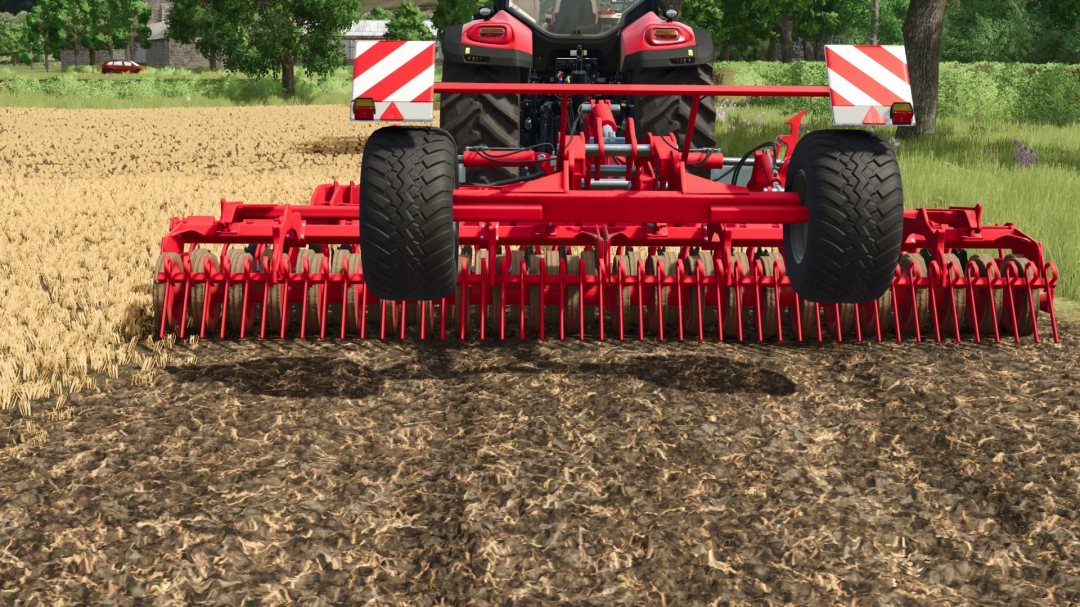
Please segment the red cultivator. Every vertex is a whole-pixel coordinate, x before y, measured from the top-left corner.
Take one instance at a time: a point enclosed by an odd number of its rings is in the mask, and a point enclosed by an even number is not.
[[[432,42],[361,42],[354,63],[352,118],[359,121],[431,122],[434,92],[441,93],[440,129],[386,127],[366,141],[360,184],[320,186],[305,207],[222,203],[221,217],[175,218],[162,245],[154,290],[158,330],[203,336],[404,337],[572,336],[782,340],[947,339],[1038,336],[1038,314],[1047,311],[1057,340],[1052,296],[1058,274],[1039,244],[1011,226],[982,226],[980,208],[905,211],[899,169],[891,147],[866,130],[821,130],[799,137],[802,113],[788,121],[789,132],[731,159],[716,146],[714,96],[828,96],[836,125],[911,125],[915,118],[902,46],[827,46],[828,87],[721,87],[711,81],[715,49],[707,31],[677,22],[674,9],[660,16],[657,0],[611,0],[619,9],[598,14],[588,3],[565,3],[544,16],[508,0],[497,0],[473,22],[445,30],[443,82],[436,85]],[[198,245],[223,245],[220,254]]]
[[[904,210],[893,152],[874,136],[861,130],[815,131],[799,140],[800,114],[788,121],[789,132],[737,160],[669,134],[638,137],[633,115],[617,120],[626,107],[609,99],[667,95],[689,98],[689,124],[694,124],[703,98],[714,96],[827,96],[829,87],[759,87],[518,84],[443,84],[434,90],[446,94],[550,96],[578,115],[562,120],[556,145],[500,149],[457,145],[444,130],[391,127],[376,131],[366,145],[361,184],[318,186],[309,205],[261,205],[222,201],[221,217],[174,218],[162,245],[154,292],[158,332],[222,337],[389,337],[447,338],[566,337],[805,341],[856,340],[1039,339],[1039,313],[1047,313],[1055,342],[1054,291],[1058,274],[1038,243],[1010,224],[983,226],[980,207]],[[469,170],[495,168],[525,169],[509,183],[462,184]],[[749,170],[749,180],[739,184],[739,170]]]

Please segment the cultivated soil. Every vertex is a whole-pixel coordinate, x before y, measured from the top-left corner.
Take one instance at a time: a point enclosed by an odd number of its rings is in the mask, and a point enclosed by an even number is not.
[[[1080,323],[1062,318],[1062,344],[751,344],[619,342],[205,342],[177,345],[178,358],[148,386],[131,386],[124,378],[67,399],[71,410],[39,421],[47,438],[11,451],[0,465],[0,596],[7,604],[474,604],[635,604],[704,605],[733,602],[1061,604],[1080,600]],[[7,443],[19,429],[15,410],[2,412]]]
[[[729,603],[1059,604],[1080,600],[1080,313],[1062,317],[1062,344],[747,344],[565,341],[485,343],[377,342],[202,342],[149,351],[150,275],[170,216],[218,213],[218,199],[304,204],[317,183],[357,180],[363,128],[349,124],[339,106],[108,111],[0,109],[0,347],[0,605],[450,605],[557,604],[705,605]]]

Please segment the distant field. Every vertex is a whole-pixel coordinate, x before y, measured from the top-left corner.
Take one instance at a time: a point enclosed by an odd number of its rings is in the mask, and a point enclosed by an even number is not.
[[[0,96],[0,107],[35,107],[65,109],[121,109],[187,107],[220,107],[266,105],[344,105],[350,103],[351,69],[344,66],[325,80],[308,76],[302,67],[297,68],[297,96],[289,98],[283,95],[279,77],[253,78],[223,70],[162,68],[150,68],[139,74],[104,74],[87,70],[87,66],[77,66],[78,71],[71,70],[62,72],[57,64],[47,73],[40,64],[32,70],[25,66],[0,66]],[[436,65],[436,79],[441,80],[442,67]]]

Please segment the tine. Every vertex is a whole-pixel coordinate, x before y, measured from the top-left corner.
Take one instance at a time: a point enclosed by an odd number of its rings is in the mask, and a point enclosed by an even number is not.
[[[821,307],[819,303],[815,302],[815,311],[816,323],[818,342],[821,343],[823,342],[823,336],[821,320]]]
[[[524,341],[526,338],[525,324],[526,296],[526,288],[527,266],[525,255],[522,254],[519,273],[520,283],[519,316],[520,320],[519,329],[520,340]]]
[[[539,312],[539,337],[540,341],[545,341],[545,329],[546,321],[545,314],[546,310],[547,274],[547,259],[539,252],[536,254],[541,255],[540,272],[540,285],[538,291],[539,302],[537,304]]]
[[[645,272],[644,261],[639,258],[637,274],[635,277],[637,286],[638,302],[638,315],[639,341],[644,341],[644,325],[645,325],[643,300],[645,288],[644,281]]]
[[[584,318],[584,312],[585,306],[584,302],[585,284],[585,277],[586,273],[584,256],[579,256],[578,259],[579,270],[578,275],[578,307],[579,325],[579,339],[584,341],[584,331],[585,327]]]
[[[223,253],[221,260],[221,264],[223,275],[223,288],[224,296],[222,300],[221,306],[219,339],[225,340],[226,330],[228,319],[228,306],[231,272],[231,262],[228,257]],[[228,245],[224,246],[227,252]]]
[[[862,336],[861,324],[860,311],[860,304],[852,304],[854,309],[854,320],[856,332],[856,339],[857,343],[861,343],[863,341]]]
[[[188,316],[188,305],[190,294],[191,275],[190,268],[190,255],[186,260],[182,260],[184,273],[184,296],[182,302],[182,311],[180,319],[180,325],[179,338],[184,340],[185,336],[186,327]]]

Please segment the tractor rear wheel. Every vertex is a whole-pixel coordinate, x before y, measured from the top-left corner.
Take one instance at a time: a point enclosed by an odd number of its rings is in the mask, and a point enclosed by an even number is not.
[[[440,127],[450,133],[457,145],[457,154],[461,154],[466,146],[520,147],[520,111],[518,95],[478,95],[442,94],[440,101]],[[520,71],[516,68],[474,65],[448,61],[444,64],[442,82],[507,84],[520,82]],[[519,169],[513,167],[491,167],[487,168],[470,168],[466,170],[466,183],[491,183],[516,177]]]
[[[663,135],[675,133],[681,136],[686,133],[693,97],[655,96],[638,97],[635,106],[635,129],[639,140],[644,140],[648,134]],[[704,65],[675,68],[653,68],[637,70],[633,75],[634,84],[647,85],[713,85],[712,65]],[[692,148],[713,148],[716,142],[716,121],[715,98],[706,95],[700,102],[693,130]],[[692,173],[708,177],[709,169],[692,169]]]
[[[458,258],[457,227],[453,219],[453,191],[456,185],[456,152],[453,138],[445,131],[429,128],[406,128],[394,126],[379,129],[369,137],[364,150],[361,173],[360,208],[361,263],[368,289],[379,299],[401,301],[439,300],[452,294],[457,280]]]
[[[786,191],[799,193],[802,205],[809,207],[809,219],[805,223],[784,225],[784,249],[785,265],[793,287],[800,297],[817,303],[859,303],[878,300],[890,286],[900,256],[903,234],[903,194],[899,168],[892,148],[875,134],[857,130],[821,130],[811,132],[800,140],[793,151],[787,175]]]

